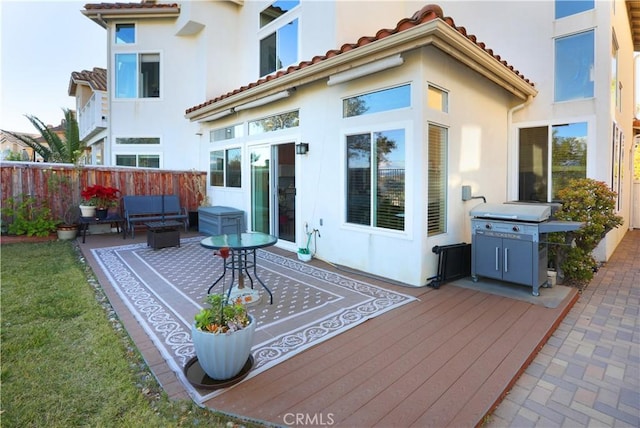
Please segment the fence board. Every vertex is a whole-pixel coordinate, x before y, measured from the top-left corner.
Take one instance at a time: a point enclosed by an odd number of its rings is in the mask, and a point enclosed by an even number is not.
[[[65,200],[76,206],[81,202],[80,193],[85,187],[97,184],[119,188],[120,196],[131,195],[150,195],[173,194],[179,197],[181,205],[192,211],[197,209],[206,192],[206,172],[191,170],[187,171],[98,166],[77,166],[70,164],[23,162],[5,162],[0,162],[0,197],[3,207],[8,198],[29,195],[49,206],[56,218],[62,219],[65,208]],[[49,189],[50,177],[54,174],[69,178],[72,184],[71,198],[66,198],[54,189]]]

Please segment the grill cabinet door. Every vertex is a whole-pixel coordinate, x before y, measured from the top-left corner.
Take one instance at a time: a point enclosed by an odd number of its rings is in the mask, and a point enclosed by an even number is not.
[[[473,244],[475,248],[473,252],[475,260],[474,261],[475,270],[474,275],[501,280],[503,276],[502,271],[502,238],[493,237],[480,234],[475,234]]]
[[[533,271],[533,246],[531,241],[523,241],[512,239],[503,239],[503,280],[516,283],[528,285],[532,285]]]

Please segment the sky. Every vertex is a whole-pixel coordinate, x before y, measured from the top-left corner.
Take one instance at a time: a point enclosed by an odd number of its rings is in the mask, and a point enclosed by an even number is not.
[[[80,13],[85,4],[101,2],[90,0],[77,1],[43,0],[38,1],[22,0],[0,0],[0,129],[17,132],[38,133],[24,115],[34,115],[49,125],[59,125],[63,117],[63,108],[75,109],[75,98],[68,95],[69,82],[72,72],[92,69],[96,67],[106,68],[106,30]]]

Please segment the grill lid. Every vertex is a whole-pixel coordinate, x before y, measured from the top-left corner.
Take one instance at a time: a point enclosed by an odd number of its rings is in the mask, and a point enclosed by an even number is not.
[[[551,207],[547,205],[525,204],[518,204],[514,203],[504,204],[483,203],[471,209],[470,213],[473,217],[504,220],[536,222],[542,222],[549,219],[551,212]]]

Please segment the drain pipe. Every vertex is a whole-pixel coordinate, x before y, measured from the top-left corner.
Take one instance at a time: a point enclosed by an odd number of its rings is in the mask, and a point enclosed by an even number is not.
[[[529,105],[533,100],[533,95],[528,95],[526,101],[515,106],[508,110],[508,114],[507,118],[508,122],[508,142],[507,153],[508,171],[516,171],[517,169],[515,155],[518,151],[515,146],[517,142],[517,138],[514,138],[513,133],[513,114]],[[507,196],[512,195],[514,190],[513,185],[514,180],[507,179]],[[507,197],[507,200],[514,199]],[[514,183],[518,183],[516,179]],[[517,195],[515,195],[515,199],[517,199]]]

